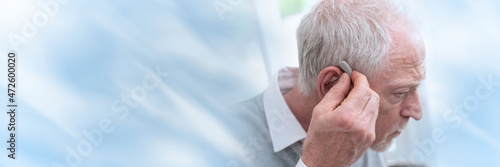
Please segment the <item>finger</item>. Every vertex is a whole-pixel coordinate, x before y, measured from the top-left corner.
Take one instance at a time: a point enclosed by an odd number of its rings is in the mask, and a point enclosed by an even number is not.
[[[376,122],[378,115],[379,105],[379,101],[380,99],[378,95],[379,94],[373,93],[369,100],[363,109],[363,113],[367,114],[368,117],[366,118],[370,119],[370,127],[375,127]]]
[[[345,105],[352,110],[358,111],[362,111],[365,107],[369,100],[373,92],[374,91],[370,89],[368,81],[366,77],[362,74],[356,71],[353,71],[352,75],[354,84],[353,88],[346,98],[342,104],[343,105]]]
[[[352,79],[353,85],[354,87],[361,86],[365,86],[369,87],[369,84],[366,76],[363,74],[357,71],[353,71],[352,74]]]
[[[345,73],[342,73],[340,77],[338,82],[329,90],[320,103],[321,103],[328,106],[331,110],[335,109],[344,100],[348,93],[350,88],[350,80],[349,76]]]

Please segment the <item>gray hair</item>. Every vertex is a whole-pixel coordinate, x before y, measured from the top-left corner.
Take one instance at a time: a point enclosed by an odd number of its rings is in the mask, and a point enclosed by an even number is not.
[[[313,96],[316,92],[316,80],[321,70],[329,66],[339,66],[340,61],[344,60],[350,64],[353,69],[366,75],[369,79],[379,74],[388,60],[389,50],[392,44],[390,30],[393,26],[395,22],[401,22],[405,17],[395,3],[385,0],[321,0],[304,16],[297,30],[297,41],[299,57],[299,64],[300,72],[299,79],[301,92]]]

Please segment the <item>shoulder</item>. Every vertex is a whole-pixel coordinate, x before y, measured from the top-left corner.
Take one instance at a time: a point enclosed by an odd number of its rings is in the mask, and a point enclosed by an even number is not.
[[[227,112],[230,116],[232,119],[236,119],[239,123],[245,122],[250,123],[252,124],[257,123],[262,126],[266,121],[265,120],[265,113],[263,103],[263,95],[262,93],[250,99],[237,103],[231,105],[226,108]]]
[[[237,164],[251,166],[292,166],[297,163],[296,154],[291,148],[275,153],[273,149],[272,141],[269,130],[263,104],[263,94],[260,94],[252,98],[232,105],[227,108],[233,123],[229,128],[232,129],[236,136],[240,145],[239,148],[243,158],[244,156],[246,160],[235,158],[233,162]]]
[[[232,105],[227,108],[227,112],[229,116],[231,123],[231,127],[229,127],[239,138],[245,141],[254,138],[260,138],[258,139],[265,142],[260,144],[267,144],[270,140],[270,136],[263,104],[263,94],[260,94],[252,98]]]

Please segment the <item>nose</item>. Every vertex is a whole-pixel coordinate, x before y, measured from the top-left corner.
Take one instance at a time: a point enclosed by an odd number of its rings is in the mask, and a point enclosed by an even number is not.
[[[422,108],[422,107],[417,89],[412,89],[414,90],[410,91],[406,99],[405,100],[404,105],[405,105],[401,112],[401,116],[406,117],[411,117],[417,121],[421,119],[423,115]]]

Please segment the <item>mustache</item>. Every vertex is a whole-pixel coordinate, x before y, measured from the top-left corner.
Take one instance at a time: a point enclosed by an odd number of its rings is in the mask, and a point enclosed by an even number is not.
[[[406,121],[402,122],[401,124],[397,125],[394,126],[394,132],[398,131],[401,132],[407,127],[408,122]]]

